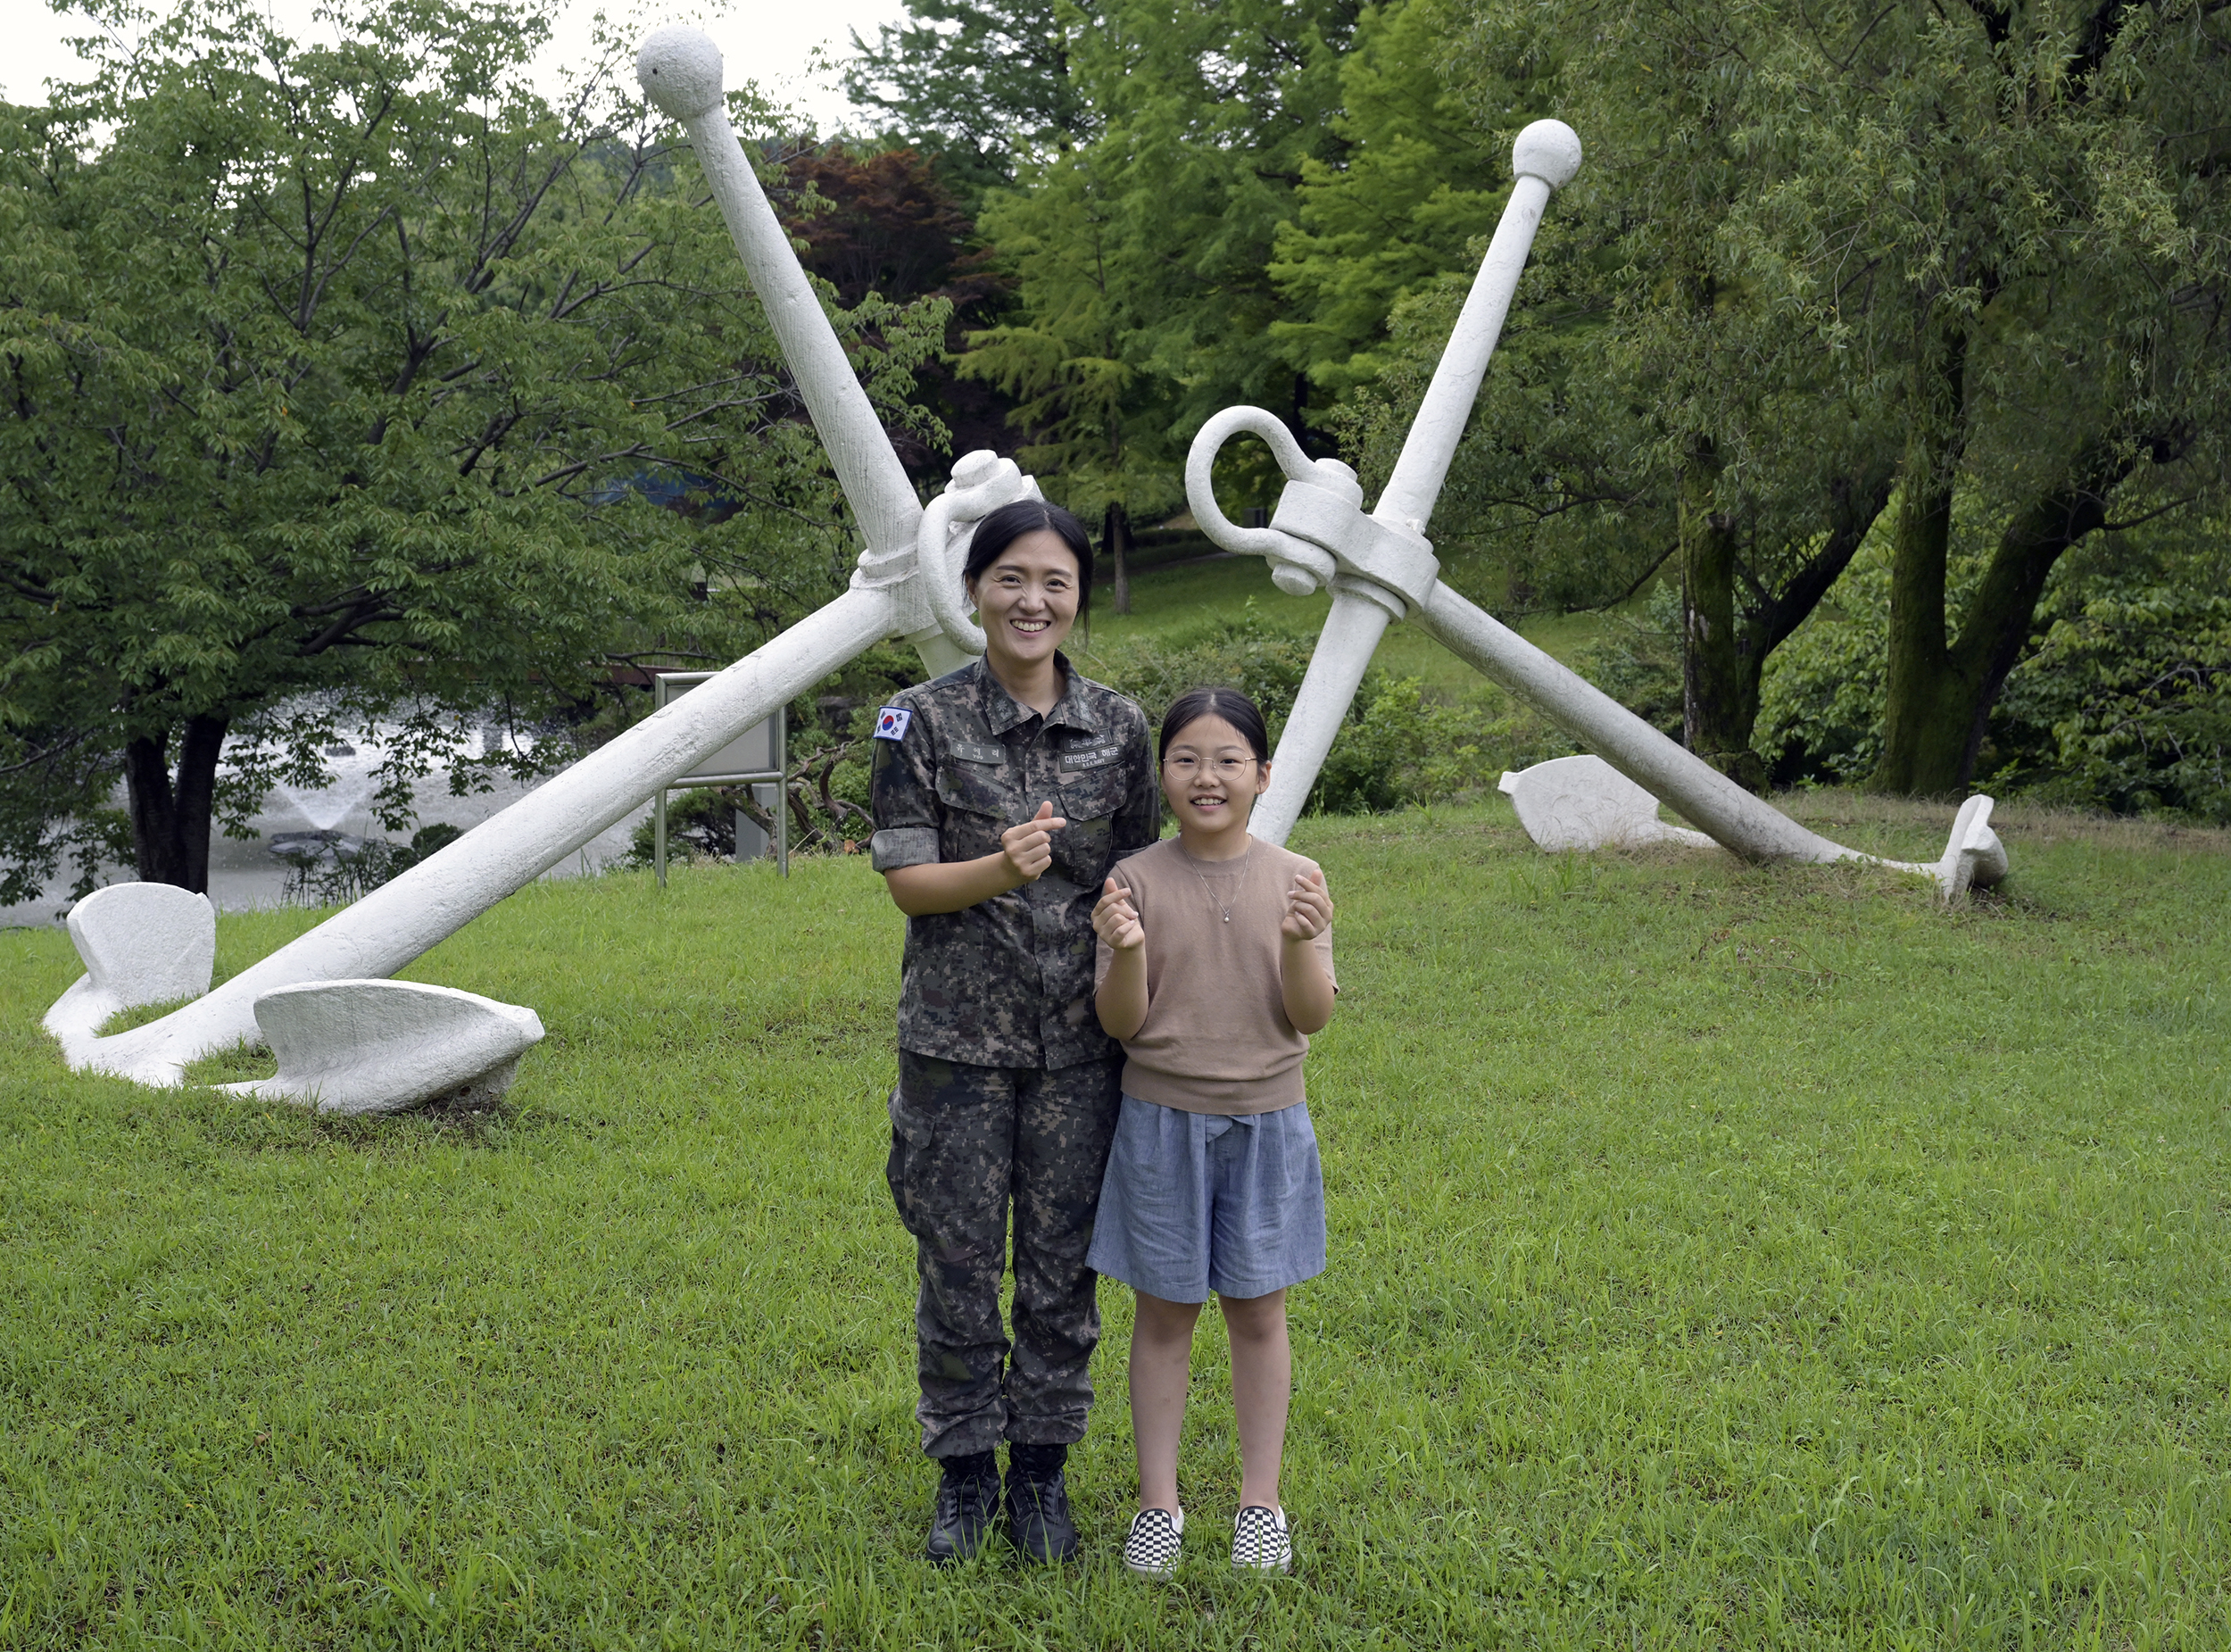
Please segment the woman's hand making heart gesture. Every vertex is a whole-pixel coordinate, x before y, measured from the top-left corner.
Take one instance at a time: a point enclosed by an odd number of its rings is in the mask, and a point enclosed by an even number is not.
[[[1131,892],[1111,876],[1104,881],[1104,892],[1093,909],[1091,919],[1095,932],[1114,951],[1127,951],[1143,945],[1144,928],[1132,903]]]
[[[1006,830],[1001,835],[1002,851],[1018,884],[1034,882],[1049,868],[1052,858],[1050,833],[1065,828],[1066,820],[1053,814],[1053,806],[1049,801],[1042,802],[1033,819]]]

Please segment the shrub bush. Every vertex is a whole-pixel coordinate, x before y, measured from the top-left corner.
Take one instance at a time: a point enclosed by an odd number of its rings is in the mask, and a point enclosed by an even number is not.
[[[1309,812],[1370,813],[1456,799],[1492,785],[1503,768],[1520,767],[1577,749],[1555,726],[1486,681],[1457,700],[1437,696],[1416,679],[1393,679],[1375,666],[1367,669],[1307,802]],[[1231,685],[1250,695],[1263,710],[1275,747],[1306,671],[1315,637],[1274,625],[1249,604],[1238,617],[1216,618],[1164,638],[1139,639],[1113,646],[1080,662],[1088,672],[1137,700],[1154,721],[1182,691],[1198,685]]]
[[[418,829],[406,845],[380,838],[365,839],[352,852],[343,853],[336,844],[319,852],[286,856],[288,870],[281,898],[284,902],[316,907],[350,903],[390,881],[463,835],[462,828],[445,823],[434,823]]]
[[[2098,580],[2086,596],[2054,617],[2040,647],[2011,674],[1994,718],[1995,770],[1986,784],[2057,801],[2101,805],[2122,814],[2169,809],[2219,823],[2231,817],[2231,598],[2217,591],[2152,583],[2141,576]]]

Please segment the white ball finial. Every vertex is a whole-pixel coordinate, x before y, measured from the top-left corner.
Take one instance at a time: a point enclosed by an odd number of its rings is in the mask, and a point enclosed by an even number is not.
[[[1577,174],[1582,161],[1581,143],[1572,128],[1558,120],[1543,120],[1531,123],[1522,131],[1514,144],[1513,162],[1514,177],[1537,177],[1554,189],[1561,188]]]
[[[643,41],[635,65],[639,82],[647,96],[664,114],[680,121],[718,109],[723,104],[723,59],[718,48],[704,31],[681,24],[657,29]]]

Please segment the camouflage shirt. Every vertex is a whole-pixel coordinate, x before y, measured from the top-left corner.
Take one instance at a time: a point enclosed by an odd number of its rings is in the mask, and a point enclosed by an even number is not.
[[[1111,864],[1158,837],[1160,801],[1143,712],[1129,699],[1079,675],[1059,656],[1066,688],[1045,717],[1016,703],[980,660],[900,693],[879,720],[873,771],[873,865],[880,872],[917,864],[970,860],[1000,851],[1000,833],[1033,817],[1045,801],[1069,824],[1052,836],[1052,864],[1038,880],[959,911],[908,919],[898,1027],[900,1047],[920,1055],[983,1066],[1055,1069],[1117,1053],[1099,1027],[1094,1008],[1095,938],[1089,916]]]

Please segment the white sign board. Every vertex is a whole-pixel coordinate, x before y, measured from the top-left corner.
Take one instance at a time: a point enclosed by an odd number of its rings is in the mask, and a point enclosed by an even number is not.
[[[743,735],[704,761],[699,773],[686,776],[675,783],[677,787],[712,784],[726,779],[751,775],[771,775],[780,770],[783,760],[778,748],[777,718],[770,718],[747,730]]]
[[[709,757],[697,770],[671,783],[671,789],[767,782],[751,784],[751,798],[760,807],[773,811],[775,820],[775,851],[780,873],[787,877],[789,809],[782,805],[787,756],[786,707],[782,707]],[[654,673],[654,701],[661,708],[716,674],[709,672]],[[661,888],[666,883],[668,788],[659,789],[654,801],[654,863]],[[737,810],[737,859],[752,859],[766,852],[765,834]]]
[[[673,782],[675,789],[779,776],[785,766],[784,717],[780,711],[750,728],[704,761],[695,771]],[[662,706],[687,693],[712,673],[660,673],[656,703]]]

